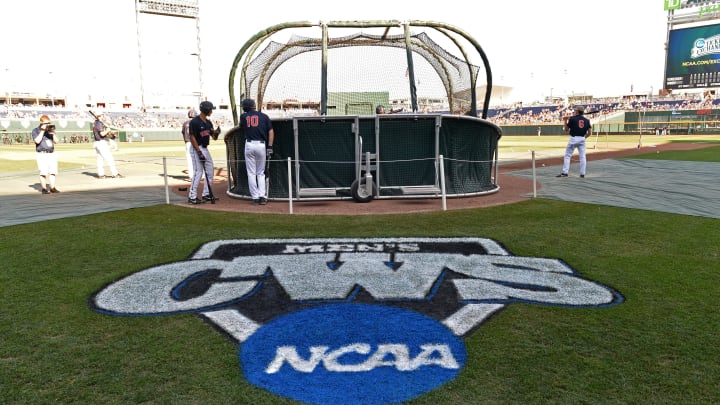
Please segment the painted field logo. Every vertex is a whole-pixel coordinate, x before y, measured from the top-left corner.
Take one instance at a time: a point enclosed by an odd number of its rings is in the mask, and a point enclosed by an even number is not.
[[[610,288],[585,279],[561,260],[512,256],[493,240],[476,238],[399,238],[395,239],[342,239],[230,240],[207,243],[185,261],[156,266],[134,273],[103,288],[91,298],[91,308],[105,314],[128,316],[197,313],[239,345],[239,361],[247,381],[282,396],[309,403],[394,403],[408,400],[445,384],[460,373],[467,357],[462,339],[510,302],[573,307],[604,307],[622,303],[622,296]]]

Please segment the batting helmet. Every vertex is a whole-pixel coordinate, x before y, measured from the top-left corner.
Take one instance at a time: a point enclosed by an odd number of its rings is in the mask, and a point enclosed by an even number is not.
[[[197,113],[194,109],[190,109],[188,112],[188,118],[194,118],[197,114]]]
[[[50,118],[46,115],[42,115],[39,119],[40,124],[44,124],[49,123],[51,122]]]
[[[256,104],[254,100],[249,98],[248,99],[244,99],[241,104],[243,111],[246,112],[256,108]]]
[[[209,113],[215,108],[213,104],[209,101],[204,101],[200,103],[199,108],[201,113],[207,114]]]

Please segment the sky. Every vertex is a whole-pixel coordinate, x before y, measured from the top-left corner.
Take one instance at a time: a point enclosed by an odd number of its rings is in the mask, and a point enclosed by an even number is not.
[[[197,68],[195,21],[144,15],[136,25],[135,0],[21,0],[4,4],[0,66],[0,91],[31,92],[65,95],[70,105],[105,98],[116,102],[121,99],[136,100],[144,93],[148,104],[166,102],[168,97],[188,96],[201,89],[205,97],[217,104],[229,102],[228,79],[233,60],[243,44],[255,34],[273,25],[291,21],[408,20],[437,21],[455,26],[472,36],[483,48],[490,62],[494,84],[514,87],[510,98],[528,102],[565,94],[591,94],[597,97],[656,91],[663,87],[667,17],[662,0],[610,0],[581,2],[564,0],[509,0],[442,3],[428,0],[402,1],[324,2],[279,0],[253,3],[250,10],[243,9],[244,1],[200,0],[200,38],[202,81]],[[138,26],[140,31],[142,58],[138,57]],[[143,81],[139,76],[141,60]]]

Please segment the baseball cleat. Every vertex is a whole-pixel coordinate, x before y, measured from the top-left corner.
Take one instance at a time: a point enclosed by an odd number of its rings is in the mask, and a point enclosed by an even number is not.
[[[195,205],[200,204],[202,204],[203,201],[201,199],[195,198],[188,198],[188,203]]]
[[[556,177],[560,178],[561,177],[568,177],[568,174],[564,173],[562,173],[556,176]]]

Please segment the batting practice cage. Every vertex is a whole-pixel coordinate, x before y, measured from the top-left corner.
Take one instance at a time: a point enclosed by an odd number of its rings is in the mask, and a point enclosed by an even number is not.
[[[230,101],[235,127],[225,135],[229,169],[228,196],[239,198],[250,198],[244,154],[244,135],[239,127],[240,103],[245,98],[254,98],[258,109],[271,117],[275,134],[273,155],[267,167],[268,198],[272,200],[348,199],[363,202],[384,198],[417,198],[473,196],[497,192],[497,151],[502,129],[486,120],[492,86],[490,66],[483,50],[475,40],[458,28],[437,22],[415,21],[336,21],[319,23],[297,22],[276,25],[258,33],[245,43],[234,60],[229,79]],[[472,64],[470,51],[481,59],[481,65]],[[482,108],[478,108],[477,90],[483,91]],[[484,82],[477,83],[484,71]]]

